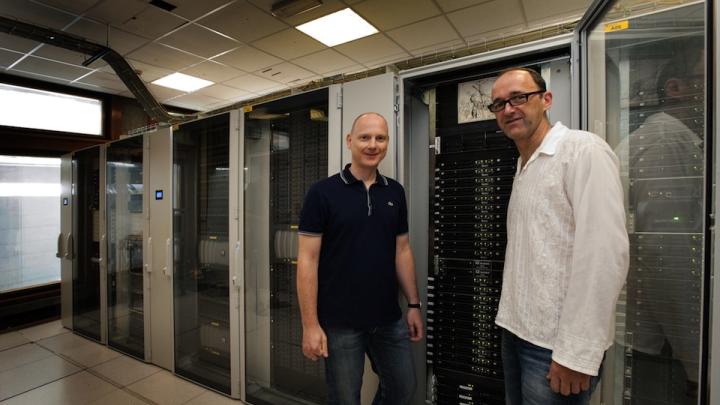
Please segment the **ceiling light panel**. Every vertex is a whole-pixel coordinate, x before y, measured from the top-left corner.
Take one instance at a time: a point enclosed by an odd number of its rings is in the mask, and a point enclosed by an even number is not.
[[[174,73],[154,81],[151,83],[162,86],[186,92],[192,92],[197,90],[214,84],[213,82],[180,73]]]
[[[361,38],[377,33],[377,29],[349,8],[333,13],[301,25],[295,27],[299,30],[324,44],[331,47]]]

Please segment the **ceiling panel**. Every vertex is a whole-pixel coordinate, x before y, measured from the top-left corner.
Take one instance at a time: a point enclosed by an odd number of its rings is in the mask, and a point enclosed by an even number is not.
[[[224,82],[225,85],[260,94],[274,88],[285,87],[274,81],[264,79],[254,75],[246,75]]]
[[[451,43],[460,44],[462,41],[453,28],[447,21],[444,16],[439,16],[431,19],[416,23],[390,31],[387,34],[394,40],[406,49],[412,51],[425,51],[433,48],[437,49],[439,45]]]
[[[356,62],[332,49],[327,49],[322,51],[292,60],[293,63],[313,72],[322,75],[331,72],[335,72],[351,66],[356,65]]]
[[[67,32],[80,36],[90,41],[101,45],[108,46],[120,54],[123,55],[138,48],[148,42],[147,39],[124,31],[114,27],[94,22],[84,18],[77,21],[68,28]]]
[[[293,27],[338,11],[347,8],[347,5],[338,0],[323,0],[323,4],[319,7],[297,15],[282,20]],[[266,10],[269,12],[271,6],[267,6]]]
[[[191,65],[201,62],[201,58],[191,55],[157,43],[151,43],[128,55],[128,57],[151,65],[158,66],[175,70],[180,70]]]
[[[12,69],[6,72],[13,75],[31,78],[36,80],[40,80],[46,82],[56,83],[64,85],[71,85],[69,80],[59,78],[35,73]]]
[[[439,15],[440,11],[432,0],[397,0],[393,1],[381,0],[367,0],[352,7],[356,12],[366,19],[373,25],[380,30],[388,30],[431,17]]]
[[[127,91],[127,88],[117,75],[101,71],[96,71],[89,75],[84,77],[77,82],[93,85],[108,89],[111,89],[117,92]]]
[[[459,9],[468,7],[491,1],[492,0],[435,0],[444,12],[454,11]]]
[[[25,53],[33,49],[40,44],[40,43],[23,38],[3,33],[0,33],[0,47],[6,49]]]
[[[222,102],[223,100],[208,96],[200,94],[195,93],[191,93],[168,100],[165,102],[169,105],[192,109],[197,110],[205,110],[210,105],[216,104]]]
[[[120,25],[145,9],[149,7],[148,3],[140,0],[105,0],[88,11],[85,15],[92,18],[99,20],[100,22]]]
[[[208,58],[233,49],[241,45],[237,42],[224,36],[218,34],[206,28],[190,23],[158,41],[160,42],[191,53]]]
[[[38,56],[44,58],[79,66],[90,57],[84,54],[49,45],[43,44],[38,50],[33,53],[33,56]],[[98,59],[88,66],[85,66],[92,69],[99,68],[106,65],[103,59]]]
[[[66,11],[71,12],[75,14],[81,14],[102,0],[40,0],[41,3]]]
[[[288,29],[254,42],[253,45],[261,50],[284,59],[289,60],[328,48],[326,46],[294,28]]]
[[[411,56],[394,42],[381,33],[377,34],[334,47],[334,49],[347,56],[365,65],[373,64],[381,60],[400,60],[409,58]]]
[[[151,39],[155,39],[186,23],[186,20],[153,6],[149,6],[138,14],[127,20],[118,26],[124,30]]]
[[[247,72],[250,72],[274,65],[282,61],[280,59],[252,47],[245,46],[213,59],[220,62],[240,69]]]
[[[495,0],[481,5],[465,9],[448,14],[448,17],[463,37],[468,38],[476,35],[498,30],[503,28],[521,25],[525,23],[523,16],[523,11],[518,0]]]
[[[173,71],[133,60],[127,60],[140,76],[140,77],[144,82],[148,83],[173,73]],[[108,66],[102,69],[102,70],[114,73],[114,70]]]
[[[589,0],[575,0],[571,2],[564,0],[522,0],[522,5],[529,23],[535,21],[544,20],[553,17],[564,17],[569,18],[581,16],[587,8],[590,2]]]
[[[286,62],[262,70],[255,73],[257,75],[272,80],[284,83],[290,85],[296,85],[298,81],[315,76],[315,74],[298,66],[288,62]]]
[[[74,15],[56,10],[52,8],[25,0],[0,0],[0,15],[41,26],[57,29],[62,29],[74,19]]]
[[[232,0],[170,0],[170,3],[178,7],[171,12],[189,20],[193,20],[211,12],[226,4],[232,3]]]
[[[204,18],[200,19],[199,23],[243,42],[248,43],[271,34],[287,28],[287,25],[244,0],[240,0],[233,4]]]
[[[197,77],[217,83],[223,82],[232,78],[238,77],[245,74],[245,72],[211,61],[206,61],[183,70],[182,73]]]
[[[24,55],[21,53],[3,49],[0,49],[0,67],[6,68],[10,66]]]
[[[178,90],[172,89],[166,87],[155,85],[151,83],[147,85],[148,90],[154,95],[155,99],[159,101],[163,101],[185,94],[184,92]]]
[[[242,97],[255,96],[254,94],[249,92],[219,84],[218,84],[198,90],[198,91],[194,93],[212,97],[223,100],[235,100]]]
[[[23,71],[36,73],[47,76],[68,80],[74,80],[90,72],[91,70],[76,66],[65,64],[31,56],[29,56],[16,65],[14,69]]]

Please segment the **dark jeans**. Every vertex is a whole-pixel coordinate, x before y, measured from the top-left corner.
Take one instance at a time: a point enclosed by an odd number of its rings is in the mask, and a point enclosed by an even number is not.
[[[325,360],[326,377],[328,388],[328,405],[359,405],[366,353],[370,359],[373,371],[379,376],[379,386],[372,405],[401,405],[408,404],[412,398],[416,387],[415,370],[410,344],[407,325],[402,318],[398,321],[385,326],[366,329],[324,327],[328,342],[329,357]]]
[[[506,394],[506,404],[511,405],[588,405],[591,395],[599,382],[602,366],[598,376],[591,377],[590,389],[581,393],[565,396],[553,392],[546,377],[549,371],[552,358],[551,351],[528,342],[503,329],[502,342],[502,355]]]

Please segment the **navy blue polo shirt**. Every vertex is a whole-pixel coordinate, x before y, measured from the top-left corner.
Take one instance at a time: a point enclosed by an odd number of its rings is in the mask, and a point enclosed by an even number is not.
[[[306,194],[300,217],[299,234],[322,236],[318,273],[318,317],[322,327],[333,326],[363,328],[385,325],[401,319],[401,312],[398,303],[398,283],[395,264],[396,236],[408,233],[407,210],[404,189],[399,183],[377,173],[376,182],[367,190],[363,182],[352,175],[348,164],[343,171],[314,184]]]

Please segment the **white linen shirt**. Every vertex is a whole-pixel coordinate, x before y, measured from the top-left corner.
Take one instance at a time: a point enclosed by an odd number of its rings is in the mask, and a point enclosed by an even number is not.
[[[571,130],[558,122],[551,129],[524,167],[519,158],[507,215],[507,242],[502,291],[496,323],[524,340],[552,351],[553,360],[564,366],[589,375],[597,375],[604,353],[613,342],[615,305],[627,274],[629,259],[629,248],[618,159],[608,145],[600,137],[588,132]]]

